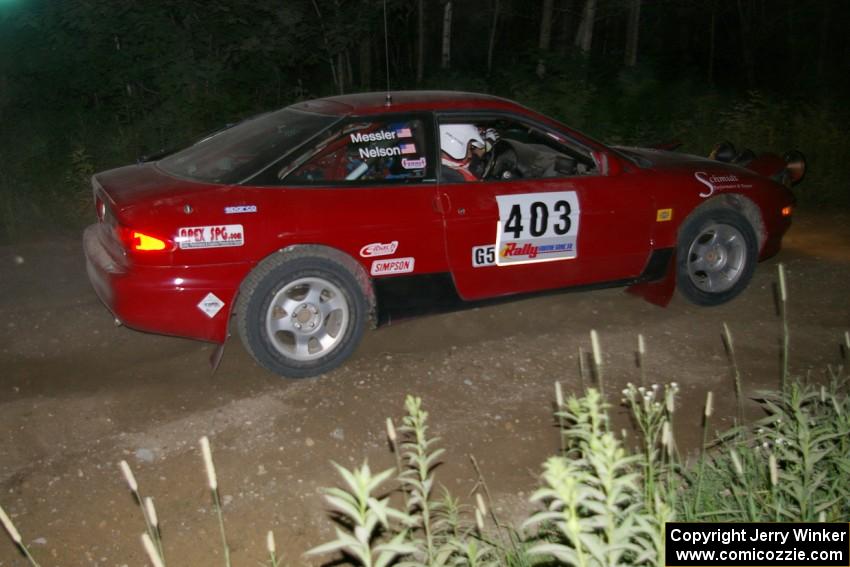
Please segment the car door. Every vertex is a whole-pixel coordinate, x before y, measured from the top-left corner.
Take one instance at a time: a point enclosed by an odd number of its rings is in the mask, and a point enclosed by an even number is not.
[[[360,263],[371,277],[379,278],[446,271],[443,247],[443,221],[435,206],[436,177],[435,170],[432,116],[428,113],[387,113],[379,115],[355,116],[344,119],[298,155],[272,167],[257,184],[265,188],[255,193],[255,199],[262,200],[271,239],[266,245],[272,250],[293,244],[320,244],[343,251]]]
[[[446,253],[458,293],[465,299],[479,299],[509,294],[627,280],[640,274],[648,261],[654,205],[613,154],[584,147],[570,140],[567,134],[555,131],[524,118],[475,115],[441,115],[439,133],[443,138],[447,124],[475,124],[487,152],[470,169],[485,178],[472,181],[468,171],[461,177],[456,172],[457,160],[445,153],[440,174],[439,201],[444,220]],[[515,154],[507,161],[514,169],[504,170],[504,164],[499,165],[507,147]]]

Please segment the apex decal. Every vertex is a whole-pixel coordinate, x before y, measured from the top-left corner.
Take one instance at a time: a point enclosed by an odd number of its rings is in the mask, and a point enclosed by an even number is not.
[[[180,249],[218,248],[227,247],[243,246],[244,242],[243,225],[239,224],[232,225],[221,225],[190,227],[183,227],[179,228],[175,239]]]

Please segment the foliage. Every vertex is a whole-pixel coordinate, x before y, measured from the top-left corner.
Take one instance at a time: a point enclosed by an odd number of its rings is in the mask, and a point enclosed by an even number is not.
[[[470,521],[469,510],[443,488],[441,498],[435,498],[435,469],[443,452],[428,432],[428,417],[419,398],[409,396],[398,437],[390,420],[387,431],[393,449],[399,456],[396,467],[374,474],[366,462],[352,471],[334,463],[343,485],[323,491],[337,523],[334,539],[308,551],[308,556],[342,552],[346,562],[367,566],[518,566],[559,563],[584,566],[664,565],[664,523],[671,520],[741,522],[841,522],[850,515],[850,456],[850,398],[843,369],[828,367],[829,383],[821,386],[794,381],[783,391],[763,392],[758,400],[766,417],[720,434],[707,456],[707,469],[686,467],[677,461],[671,426],[675,408],[676,387],[629,387],[622,393],[642,438],[638,450],[632,450],[610,430],[609,406],[595,388],[560,401],[557,413],[565,449],[544,462],[540,488],[530,498],[542,507],[526,520],[520,532],[502,525],[479,492]],[[123,460],[120,468],[144,519],[143,545],[153,564],[165,566],[159,524],[152,498],[143,497],[131,468]],[[206,437],[201,441],[210,492],[219,520],[225,556],[229,560],[216,474]],[[2,507],[0,521],[33,566],[38,564]],[[270,531],[267,540],[270,566],[276,567],[282,563]],[[490,499],[482,477],[477,484]],[[711,399],[709,395],[705,415],[711,416]]]
[[[735,1],[686,4],[669,0],[643,6],[640,65],[628,68],[622,64],[624,3],[600,1],[597,38],[589,58],[572,46],[578,22],[571,10],[557,9],[552,49],[540,51],[537,40],[541,4],[502,0],[499,20],[493,20],[492,5],[456,2],[452,69],[437,69],[443,3],[425,2],[426,75],[422,83],[415,82],[417,3],[386,0],[389,50],[384,54],[383,3],[376,0],[259,0],[249,4],[169,0],[142,4],[128,0],[95,0],[71,3],[33,0],[0,6],[0,120],[0,239],[20,238],[35,227],[79,226],[92,212],[79,213],[78,182],[66,182],[69,169],[82,174],[67,158],[84,149],[87,169],[97,171],[133,162],[140,156],[186,144],[202,133],[251,114],[306,98],[344,92],[382,89],[385,85],[385,54],[389,59],[389,82],[394,90],[421,87],[490,92],[517,99],[609,143],[643,144],[682,140],[687,151],[705,156],[714,144],[725,139],[757,151],[802,150],[809,159],[811,173],[800,196],[804,203],[850,206],[848,109],[841,103],[847,86],[836,43],[845,40],[834,25],[848,8],[842,3],[815,3],[808,7],[784,0],[770,6],[776,16],[755,27],[750,39],[761,52],[760,84],[742,86],[741,59],[736,50],[717,45],[714,77],[706,76],[707,22],[716,20],[718,29],[737,29],[740,22]],[[493,69],[486,69],[487,40],[493,30],[496,48]],[[803,37],[811,28],[827,34],[820,45]],[[545,59],[547,74],[541,79],[536,72],[536,61]]]

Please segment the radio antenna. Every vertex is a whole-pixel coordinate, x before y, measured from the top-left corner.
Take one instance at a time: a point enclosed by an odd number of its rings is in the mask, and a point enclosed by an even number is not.
[[[385,41],[385,53],[386,75],[386,80],[387,86],[386,91],[385,106],[392,106],[392,98],[390,90],[390,76],[389,59],[388,36],[387,13],[387,4],[386,0],[383,0],[383,17]]]

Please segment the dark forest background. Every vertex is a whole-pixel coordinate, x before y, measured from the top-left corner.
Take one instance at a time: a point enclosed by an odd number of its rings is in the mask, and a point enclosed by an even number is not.
[[[431,88],[482,91],[516,99],[609,143],[650,144],[679,139],[685,151],[705,155],[716,142],[730,139],[738,148],[782,152],[797,147],[809,157],[810,172],[799,193],[803,204],[849,205],[850,201],[850,36],[850,1],[835,0],[386,0],[386,53],[383,0],[254,0],[247,2],[215,0],[0,0],[0,239],[16,239],[46,229],[77,226],[91,211],[88,177],[95,171],[135,161],[139,156],[187,143],[199,134],[253,113],[321,95],[387,89],[386,56],[391,89]]]

